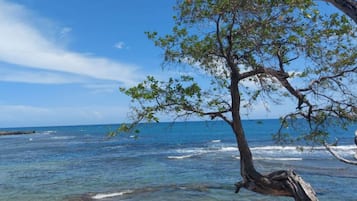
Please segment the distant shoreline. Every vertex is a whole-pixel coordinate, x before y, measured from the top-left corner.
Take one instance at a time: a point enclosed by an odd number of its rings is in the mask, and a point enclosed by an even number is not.
[[[15,135],[21,135],[32,134],[36,133],[36,131],[32,131],[34,130],[30,131],[0,131],[0,136]]]

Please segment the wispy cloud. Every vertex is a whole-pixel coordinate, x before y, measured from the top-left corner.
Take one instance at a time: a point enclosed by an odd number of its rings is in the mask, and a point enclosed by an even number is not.
[[[125,43],[121,41],[116,43],[115,43],[114,47],[118,49],[122,49],[125,48]]]
[[[79,76],[69,73],[54,72],[41,70],[31,70],[13,67],[11,68],[5,67],[2,65],[0,65],[0,81],[11,82],[23,83],[40,84],[59,84],[82,83],[86,83],[91,81],[88,77]]]
[[[133,85],[140,77],[137,72],[138,67],[134,65],[116,61],[110,59],[88,55],[68,50],[58,44],[43,31],[41,29],[41,20],[35,20],[39,18],[32,14],[31,11],[20,5],[1,0],[0,1],[0,61],[14,65],[18,65],[25,68],[38,69],[51,71],[52,74],[58,72],[90,77],[91,79],[118,81],[126,85]],[[59,31],[62,36],[71,32],[72,28],[66,27]],[[4,81],[11,81],[9,75]],[[57,81],[54,78],[53,82]]]
[[[91,84],[87,84],[83,86],[86,88],[91,89],[92,93],[112,93],[117,91],[118,92],[119,90],[118,85],[114,83],[95,83]]]

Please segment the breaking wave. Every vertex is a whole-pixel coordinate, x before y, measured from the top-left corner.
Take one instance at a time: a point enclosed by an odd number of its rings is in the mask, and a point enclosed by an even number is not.
[[[166,158],[171,159],[181,159],[190,158],[196,155],[192,154],[189,154],[191,155],[187,155],[175,156],[169,156]]]
[[[100,200],[108,198],[116,197],[126,195],[124,194],[129,194],[135,192],[132,190],[125,190],[125,191],[110,193],[99,193],[91,197],[93,198],[91,199]]]
[[[259,146],[257,147],[252,147],[251,150],[256,160],[271,160],[294,161],[303,160],[304,157],[322,157],[331,156],[328,152],[325,147],[321,146],[313,147],[306,146],[302,147],[292,146]],[[232,155],[239,155],[237,147],[231,146],[222,146],[218,147],[214,146],[207,146],[209,147],[197,148],[190,148],[178,149],[174,151],[174,154],[171,154],[166,158],[171,159],[185,159],[194,157],[199,156],[203,156],[209,154],[213,154],[224,153]],[[342,145],[333,147],[331,148],[341,155],[346,156],[353,155],[357,151],[357,147],[354,145]]]

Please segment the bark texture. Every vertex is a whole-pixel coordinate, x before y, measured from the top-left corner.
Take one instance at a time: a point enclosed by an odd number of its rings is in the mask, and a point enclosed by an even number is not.
[[[249,180],[236,183],[236,194],[243,187],[249,190],[259,193],[268,195],[281,196],[286,196],[293,197],[297,201],[318,201],[315,191],[312,189],[311,185],[307,183],[298,175],[292,170],[280,170],[282,171],[277,171],[267,175],[261,175],[257,178],[251,178],[247,174],[246,177],[251,179]]]
[[[282,170],[271,173],[267,175],[262,175],[255,169],[250,149],[245,138],[244,133],[242,128],[238,124],[237,131],[241,129],[241,132],[236,134],[241,160],[241,174],[243,181],[236,183],[236,192],[237,194],[242,187],[255,192],[268,195],[279,196],[286,196],[293,197],[297,201],[318,201],[316,194],[311,185],[307,183],[298,175],[292,170]]]
[[[240,93],[238,85],[239,79],[239,73],[233,70],[231,77],[231,86],[232,108],[232,116],[233,120],[231,125],[236,137],[237,142],[240,155],[241,174],[243,181],[236,183],[236,192],[237,194],[242,187],[255,192],[268,195],[279,196],[286,196],[293,197],[297,201],[318,201],[316,194],[311,185],[307,183],[292,170],[283,170],[274,172],[267,175],[262,175],[255,169],[251,151],[245,136],[240,115]]]

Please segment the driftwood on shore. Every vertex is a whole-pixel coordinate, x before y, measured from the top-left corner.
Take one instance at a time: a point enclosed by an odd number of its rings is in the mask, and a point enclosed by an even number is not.
[[[19,135],[32,134],[36,133],[36,131],[32,131],[34,130],[30,131],[0,131],[0,136],[11,135]]]

